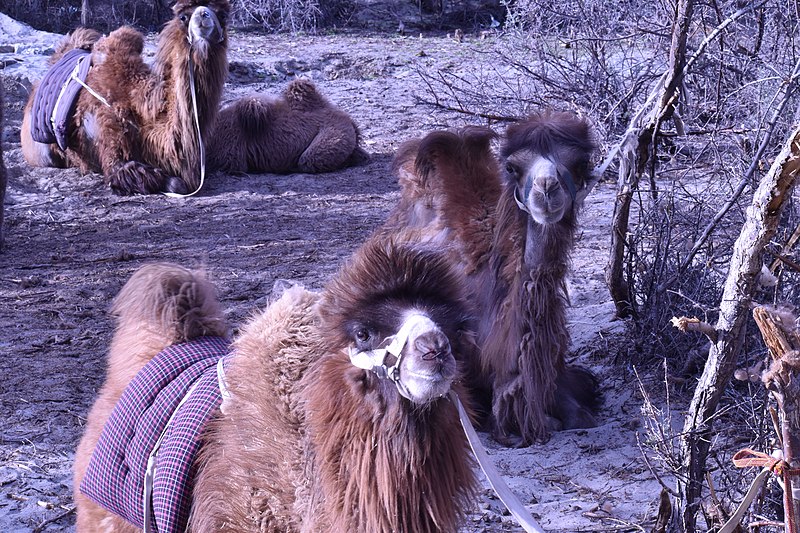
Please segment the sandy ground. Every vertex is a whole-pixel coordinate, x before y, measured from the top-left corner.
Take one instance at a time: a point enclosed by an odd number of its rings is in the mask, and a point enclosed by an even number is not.
[[[402,141],[438,128],[459,126],[476,120],[437,112],[416,102],[424,89],[418,69],[464,72],[486,59],[500,37],[481,40],[468,36],[462,44],[444,36],[348,35],[297,37],[232,34],[231,44],[232,73],[224,95],[226,100],[250,92],[276,92],[295,74],[310,76],[330,99],[351,113],[363,131],[364,146],[373,157],[367,165],[324,175],[213,175],[200,197],[182,200],[159,197],[115,197],[96,175],[81,176],[74,170],[30,169],[21,158],[19,139],[21,112],[31,83],[43,73],[46,52],[60,36],[34,33],[0,18],[0,64],[7,95],[5,146],[11,181],[6,201],[6,248],[0,259],[0,532],[69,531],[75,529],[70,466],[86,414],[101,381],[112,324],[106,312],[111,300],[137,266],[160,259],[206,268],[218,285],[231,322],[239,325],[266,302],[276,281],[286,278],[319,289],[370,231],[380,224],[398,197],[396,180],[389,170],[392,155]],[[660,487],[645,464],[637,444],[641,403],[631,369],[614,365],[614,346],[622,337],[624,325],[612,320],[613,309],[602,280],[614,193],[612,184],[600,184],[586,202],[570,285],[573,305],[570,315],[574,357],[595,370],[601,378],[606,398],[599,428],[557,433],[548,443],[521,449],[504,449],[483,434],[484,443],[513,490],[549,531],[644,531],[654,516]],[[463,531],[520,531],[488,488],[483,493]]]

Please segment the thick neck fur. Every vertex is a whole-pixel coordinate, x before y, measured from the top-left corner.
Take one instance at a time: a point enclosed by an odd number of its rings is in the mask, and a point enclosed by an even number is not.
[[[390,382],[380,381],[372,373],[352,366],[347,357],[338,352],[324,357],[311,373],[307,393],[307,420],[318,483],[315,492],[323,497],[325,513],[315,513],[315,519],[329,522],[316,524],[314,530],[361,532],[446,532],[457,531],[472,500],[476,485],[470,453],[455,407],[447,398],[441,398],[422,408],[400,397]]]
[[[158,49],[153,67],[155,77],[154,86],[145,104],[152,116],[158,116],[158,127],[151,132],[153,150],[176,151],[176,157],[163,158],[168,161],[180,161],[180,168],[169,169],[183,177],[187,184],[197,185],[199,181],[200,163],[199,140],[195,123],[189,72],[190,64],[189,60],[190,52],[192,59],[198,116],[203,142],[208,143],[207,136],[215,120],[227,71],[227,36],[220,44],[211,44],[201,40],[190,46],[184,26],[178,19],[172,19],[160,34]],[[164,110],[169,114],[159,116]]]

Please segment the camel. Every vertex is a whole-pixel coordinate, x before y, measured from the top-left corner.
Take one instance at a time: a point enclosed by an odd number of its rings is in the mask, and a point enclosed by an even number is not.
[[[209,149],[210,167],[224,171],[286,174],[295,172],[312,173],[324,173],[365,162],[369,156],[359,145],[360,134],[357,126],[349,115],[329,102],[309,79],[299,78],[289,83],[280,96],[253,95],[242,98],[222,109],[218,115]]]
[[[215,120],[227,71],[227,20],[230,7],[228,0],[178,0],[173,9],[174,17],[160,33],[154,64],[148,67],[142,56],[144,43],[142,34],[130,27],[121,27],[104,37],[92,30],[79,27],[62,42],[53,57],[51,71],[69,73],[72,61],[80,61],[75,70],[87,70],[84,89],[72,82],[62,90],[66,93],[79,89],[75,103],[70,106],[57,100],[61,85],[42,87],[49,75],[32,92],[25,109],[21,135],[23,154],[29,165],[40,167],[77,167],[82,172],[100,172],[113,191],[122,195],[159,193],[188,194],[199,190],[205,163],[203,155],[204,143]],[[56,99],[56,109],[52,114],[45,103]]]
[[[134,502],[131,510],[120,509],[119,500],[115,509],[119,512],[141,516],[142,481],[118,475],[113,479],[111,488],[98,486],[91,497],[84,493],[84,482],[93,452],[98,447],[104,428],[109,420],[125,412],[114,410],[131,383],[145,366],[161,354],[169,354],[168,349],[203,343],[215,343],[227,352],[229,328],[216,295],[215,289],[202,271],[188,269],[170,263],[156,263],[143,266],[134,273],[114,300],[110,311],[117,321],[107,358],[106,379],[88,415],[84,433],[76,451],[74,466],[74,498],[77,508],[77,532],[92,533],[99,531],[130,532],[139,531],[142,525],[137,526],[105,508],[96,499],[108,504],[107,499],[114,497],[126,503]],[[181,501],[186,508],[183,526],[188,516],[188,502]],[[135,472],[137,463],[130,461],[130,469]],[[151,420],[142,412],[142,420]],[[110,447],[106,441],[102,446]]]
[[[4,234],[3,230],[4,214],[4,201],[7,185],[7,176],[3,158],[3,144],[2,140],[3,126],[3,119],[4,97],[2,84],[0,84],[0,250],[2,250],[4,243]]]
[[[461,374],[462,366],[478,358],[466,326],[469,319],[458,278],[438,251],[391,239],[376,238],[365,243],[320,294],[298,286],[289,289],[241,328],[229,354],[221,359],[220,402],[212,418],[202,429],[196,476],[192,476],[188,532],[339,531],[362,533],[381,531],[441,532],[458,530],[479,489],[468,444],[460,425],[457,407],[447,395],[454,390],[468,407],[469,401]],[[160,312],[174,296],[165,281],[185,277],[185,268],[160,264],[155,272],[135,274],[115,300],[114,308],[120,315],[109,356],[108,375],[99,398],[89,415],[86,433],[76,453],[75,486],[86,489],[87,470],[103,450],[101,432],[116,399],[127,397],[126,382],[142,382],[138,371],[149,357],[154,362],[174,347],[168,341],[186,341],[187,324],[202,323],[205,328],[188,327],[193,333],[221,333],[222,323],[216,302],[210,304],[202,294],[211,295],[211,289],[187,289],[190,279],[174,285],[195,298],[180,314]],[[134,524],[100,507],[82,493],[76,494],[79,531],[136,532],[145,519],[133,516]]]
[[[570,339],[566,321],[567,293],[565,279],[569,266],[569,254],[574,245],[578,211],[588,189],[589,161],[594,149],[589,123],[571,114],[549,112],[533,115],[510,126],[504,135],[499,160],[492,152],[490,141],[497,135],[487,128],[469,127],[459,132],[439,131],[401,147],[395,162],[402,190],[402,199],[381,230],[388,234],[403,228],[414,229],[417,240],[439,243],[448,249],[452,263],[459,268],[477,319],[476,338],[481,351],[479,377],[472,386],[490,414],[488,424],[496,440],[515,447],[547,440],[552,430],[595,427],[599,393],[597,380],[589,370],[565,362]]]

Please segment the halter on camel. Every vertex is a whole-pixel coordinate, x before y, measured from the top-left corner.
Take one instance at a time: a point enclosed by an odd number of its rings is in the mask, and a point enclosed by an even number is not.
[[[364,351],[358,351],[353,345],[346,351],[352,364],[356,367],[371,371],[382,379],[388,379],[394,383],[402,397],[410,399],[408,390],[401,380],[401,364],[405,347],[413,333],[423,331],[439,330],[438,326],[427,316],[420,314],[414,314],[409,317],[397,333],[386,340],[392,340],[387,347]],[[451,390],[448,397],[456,406],[462,426],[475,456],[490,484],[506,507],[527,533],[546,533],[503,480],[488,456],[457,394]],[[393,354],[397,358],[393,365],[387,366],[385,360],[388,354]]]
[[[575,203],[577,194],[577,188],[571,172],[562,164],[558,163],[546,156],[546,159],[555,165],[559,182],[565,187],[569,193],[571,200]],[[522,191],[522,198],[520,198],[520,193],[519,186],[515,186],[513,195],[517,206],[524,212],[530,215],[530,211],[522,199],[527,199],[533,187],[533,178],[527,176]]]

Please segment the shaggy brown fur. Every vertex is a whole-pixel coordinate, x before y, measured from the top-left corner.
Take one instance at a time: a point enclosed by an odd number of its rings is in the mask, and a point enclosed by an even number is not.
[[[131,27],[121,27],[104,38],[92,30],[77,29],[61,45],[51,61],[56,62],[68,50],[79,47],[92,51],[92,65],[86,83],[109,102],[109,108],[86,90],[80,91],[74,115],[71,119],[67,151],[63,151],[55,144],[44,144],[32,141],[30,116],[35,89],[26,106],[21,135],[23,155],[32,166],[76,166],[83,172],[102,172],[107,183],[118,194],[152,193],[166,191],[180,193],[193,192],[199,184],[201,164],[200,143],[193,113],[189,78],[190,54],[193,65],[201,136],[206,139],[216,116],[227,70],[227,38],[226,25],[229,9],[228,0],[179,0],[172,9],[175,15],[160,34],[155,62],[150,68],[142,58],[143,36]]]
[[[216,297],[215,289],[201,271],[192,271],[176,265],[159,263],[144,266],[135,272],[114,300],[111,311],[116,318],[117,324],[108,355],[106,378],[97,398],[88,415],[85,431],[75,455],[73,488],[77,511],[77,531],[87,533],[107,532],[122,533],[139,531],[135,527],[121,518],[107,511],[83,495],[78,488],[84,476],[91,456],[106,422],[127,385],[144,365],[165,348],[173,344],[208,335],[226,336],[229,330]]]
[[[453,241],[453,260],[462,266],[463,277],[478,317],[477,339],[481,349],[481,377],[474,387],[479,391],[490,391],[494,437],[507,444],[524,445],[547,439],[551,429],[593,426],[598,393],[595,378],[587,371],[564,362],[570,339],[566,324],[567,296],[565,282],[576,226],[577,205],[568,192],[562,177],[551,177],[532,186],[532,203],[554,202],[565,207],[560,219],[542,223],[520,209],[514,199],[515,189],[523,189],[530,172],[539,155],[553,160],[568,169],[578,190],[584,187],[589,175],[588,162],[594,147],[587,123],[565,112],[531,116],[508,128],[500,157],[506,172],[501,173],[490,148],[491,132],[470,127],[459,133],[437,132],[401,151],[399,166],[417,177],[415,181],[400,177],[414,191],[403,190],[403,199],[386,226],[390,232],[409,219],[409,211],[431,209],[430,222],[421,233],[423,240]],[[539,185],[548,192],[538,192]]]
[[[319,93],[310,80],[300,78],[291,81],[279,98],[259,95],[244,97],[219,112],[209,150],[210,166],[224,171],[287,173],[297,172],[312,173],[328,172],[364,162],[369,158],[359,145],[360,133],[354,121],[343,111],[333,105]]]
[[[235,344],[235,357],[226,378],[233,398],[222,406],[225,414],[208,428],[190,526],[192,532],[337,531],[368,533],[383,531],[426,532],[457,531],[477,487],[466,440],[454,405],[446,398],[432,398],[419,405],[401,397],[392,383],[352,364],[345,350],[351,346],[370,350],[396,331],[398,320],[410,309],[424,310],[442,329],[457,360],[470,355],[472,347],[464,333],[465,317],[459,287],[445,260],[437,254],[378,240],[367,243],[320,297],[295,287],[246,326]],[[408,357],[429,365],[431,356],[417,353],[416,343]],[[458,380],[452,386],[461,395],[466,393]]]
[[[3,230],[4,216],[4,201],[7,184],[7,176],[3,158],[3,119],[4,97],[2,84],[0,82],[0,250],[2,250],[4,243],[4,234]]]

